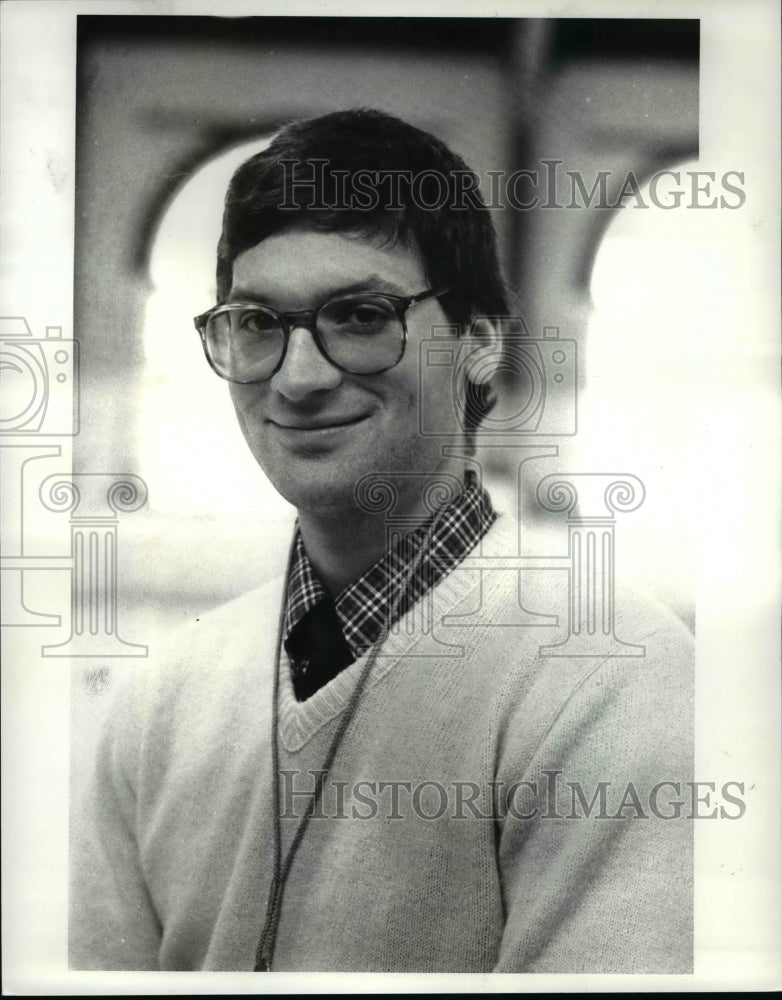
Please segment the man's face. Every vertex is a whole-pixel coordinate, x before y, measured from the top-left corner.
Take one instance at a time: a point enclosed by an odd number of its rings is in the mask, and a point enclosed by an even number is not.
[[[450,367],[432,367],[419,376],[419,343],[430,336],[432,326],[449,322],[435,298],[413,306],[407,314],[407,346],[402,360],[392,369],[377,375],[354,375],[341,372],[320,353],[309,331],[293,326],[283,366],[269,381],[255,384],[231,384],[230,390],[238,419],[250,450],[278,492],[301,512],[337,512],[354,508],[354,487],[366,473],[432,473],[447,467],[442,455],[442,441],[419,432],[419,395],[426,392],[428,409],[439,428],[458,430],[458,418],[454,410]],[[386,246],[351,235],[292,229],[273,236],[239,255],[234,262],[232,288],[227,301],[259,302],[284,313],[316,308],[333,296],[346,292],[375,291],[410,297],[428,288],[421,261],[414,250],[400,245]],[[408,494],[401,503],[414,503],[415,485],[421,478],[411,475]]]

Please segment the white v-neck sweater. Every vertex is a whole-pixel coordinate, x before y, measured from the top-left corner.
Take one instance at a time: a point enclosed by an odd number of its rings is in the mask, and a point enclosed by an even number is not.
[[[596,657],[549,657],[539,651],[567,635],[566,572],[455,569],[406,615],[382,648],[332,768],[319,817],[311,819],[285,886],[273,970],[461,972],[687,972],[692,966],[692,798],[685,783],[692,778],[692,641],[684,627],[663,608],[627,594],[616,597],[616,638],[645,646],[645,656],[629,658],[611,639]],[[285,582],[282,576],[181,631],[172,646],[119,695],[90,779],[73,806],[70,967],[85,969],[251,970],[264,918],[273,860],[271,744],[273,670],[280,669],[278,738],[282,776],[282,846],[291,842],[304,799],[289,792],[310,790],[364,661],[358,660],[302,704],[294,698],[287,661],[272,662]],[[480,544],[484,556],[515,552],[515,524],[501,516]],[[528,612],[559,618],[533,619]]]

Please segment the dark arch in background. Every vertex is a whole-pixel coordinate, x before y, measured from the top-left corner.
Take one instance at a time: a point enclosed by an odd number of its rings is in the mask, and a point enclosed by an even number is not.
[[[547,78],[572,61],[647,60],[696,65],[700,56],[699,21],[692,19],[663,20],[562,18],[544,22],[539,19],[478,18],[443,18],[299,17],[119,16],[78,16],[78,43],[80,55],[86,55],[92,46],[111,40],[138,43],[257,47],[262,59],[264,51],[288,44],[323,49],[333,45],[366,51],[379,46],[386,50],[469,52],[499,59],[512,79],[519,76],[528,86],[531,73]],[[236,125],[205,121],[193,136],[192,148],[176,162],[175,168],[161,177],[158,189],[142,208],[130,266],[146,274],[151,246],[160,220],[183,183],[205,163],[235,146],[275,131],[297,115],[276,114]],[[638,164],[639,183],[657,170],[696,155],[696,146],[656,151],[651,161]],[[588,283],[595,252],[611,218],[603,213],[587,239],[579,281]],[[511,139],[516,155],[512,169],[527,164],[531,145],[526,127]],[[167,112],[150,110],[142,116],[154,131],[176,123]],[[93,83],[80,74],[78,85],[81,93]],[[510,261],[509,272],[516,274],[518,261]],[[535,31],[543,22],[549,26],[546,32]],[[511,252],[521,241],[511,239]],[[530,125],[523,115],[518,125]],[[79,68],[87,61],[79,58]]]
[[[80,15],[77,20],[77,148],[75,326],[82,348],[82,431],[76,445],[77,467],[88,469],[123,463],[132,468],[135,454],[126,429],[127,401],[143,361],[142,320],[148,288],[149,255],[162,217],[184,183],[200,167],[239,143],[269,134],[285,122],[327,105],[332,52],[340,107],[351,93],[353,57],[362,74],[371,73],[375,54],[384,67],[383,88],[398,71],[401,90],[391,103],[425,124],[448,121],[470,139],[472,151],[492,148],[486,165],[511,171],[527,166],[541,155],[540,134],[557,110],[546,101],[563,75],[579,68],[647,65],[688,70],[688,94],[696,93],[700,22],[693,20],[580,19],[215,17]],[[503,212],[497,217],[509,281],[533,315],[540,296],[560,309],[560,283],[586,287],[594,253],[611,213],[562,213],[554,230],[540,212]],[[453,74],[453,102],[443,90],[429,109],[405,77],[405,58],[429,55]],[[273,77],[288,50],[320,62],[318,95],[290,80],[276,92]],[[689,155],[656,136],[657,148],[644,139],[640,121],[632,137],[639,175]],[[260,66],[263,87],[255,102],[246,90],[239,99],[242,73]],[[610,119],[601,137],[608,167],[617,148]],[[502,133],[490,148],[481,133],[484,111],[492,111],[491,129]],[[545,283],[548,260],[556,262],[558,284]],[[139,66],[151,67],[148,85],[139,87]],[[480,114],[466,105],[474,92]],[[533,316],[532,333],[539,336],[539,317]],[[463,80],[468,53],[472,77]],[[529,269],[537,253],[539,267]]]
[[[595,263],[600,245],[617,214],[622,211],[624,204],[596,215],[593,223],[588,230],[583,245],[583,254],[580,267],[576,273],[575,280],[580,288],[588,290],[590,286]],[[639,162],[633,173],[641,189],[655,174],[665,170],[674,169],[679,165],[697,157],[698,151],[697,143],[663,150],[651,157]]]
[[[78,16],[79,68],[84,66],[92,48],[108,42],[141,45],[201,45],[208,48],[227,47],[256,48],[260,59],[265,53],[293,44],[322,51],[334,46],[366,52],[379,48],[388,52],[439,52],[479,54],[507,61],[513,44],[513,27],[519,19],[493,18],[450,18],[294,17],[134,16]],[[159,188],[142,208],[130,263],[133,268],[146,273],[150,251],[160,219],[184,182],[203,165],[237,145],[272,133],[301,114],[284,112],[258,117],[241,124],[204,121],[193,134],[190,148],[160,180]],[[148,110],[141,116],[152,131],[182,125],[175,113]],[[81,72],[77,86],[82,96],[94,82]],[[261,100],[258,105],[286,103]]]

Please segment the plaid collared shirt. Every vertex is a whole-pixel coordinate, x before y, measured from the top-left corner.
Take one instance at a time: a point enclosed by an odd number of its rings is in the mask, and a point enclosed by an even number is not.
[[[360,577],[343,590],[333,601],[345,640],[357,659],[428,590],[458,564],[482,538],[497,516],[487,493],[471,469],[465,473],[465,489],[427,522],[402,538]],[[307,557],[301,536],[297,528],[291,571],[288,583],[284,625],[285,641],[301,618],[321,600],[331,600]],[[420,557],[412,574],[411,568]]]

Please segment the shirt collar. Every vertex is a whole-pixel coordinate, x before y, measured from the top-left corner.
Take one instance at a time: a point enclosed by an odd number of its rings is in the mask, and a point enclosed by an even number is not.
[[[344,589],[333,601],[345,639],[356,657],[361,655],[431,587],[458,565],[484,535],[496,518],[490,498],[474,471],[466,470],[464,490],[445,505],[425,523],[401,538],[368,570]],[[320,600],[331,599],[309,560],[297,526],[285,607],[284,636],[286,640],[298,621]]]

